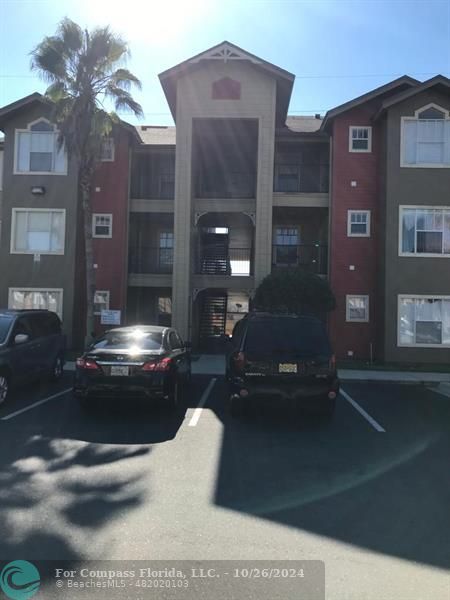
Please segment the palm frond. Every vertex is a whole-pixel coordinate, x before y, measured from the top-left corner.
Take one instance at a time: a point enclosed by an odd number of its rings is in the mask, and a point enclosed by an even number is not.
[[[60,23],[58,27],[57,33],[59,38],[63,41],[65,47],[68,53],[72,52],[76,52],[80,51],[83,45],[83,31],[79,25],[67,17],[65,17]]]
[[[135,85],[140,91],[142,89],[142,85],[139,79],[128,70],[123,68],[120,68],[113,72],[110,77],[110,80],[112,84],[127,91],[131,88],[131,85]]]
[[[112,82],[106,86],[105,95],[112,100],[117,111],[124,110],[132,112],[136,116],[140,117],[143,116],[143,111],[141,105],[132,98],[131,94],[127,91],[115,86]]]

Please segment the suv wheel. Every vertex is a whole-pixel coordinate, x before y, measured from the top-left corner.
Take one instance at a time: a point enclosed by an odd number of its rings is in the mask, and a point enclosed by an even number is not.
[[[63,361],[61,356],[59,356],[55,359],[51,372],[51,380],[53,381],[57,381],[62,377],[63,373]]]
[[[8,396],[9,388],[9,383],[7,378],[5,374],[0,374],[0,405],[2,405],[6,400]]]
[[[232,417],[241,417],[244,413],[244,403],[241,398],[240,398],[236,396],[231,396],[230,401],[230,413]]]

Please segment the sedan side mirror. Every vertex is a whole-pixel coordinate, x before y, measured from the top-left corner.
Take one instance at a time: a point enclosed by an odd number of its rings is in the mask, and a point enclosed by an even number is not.
[[[29,336],[26,334],[17,334],[14,339],[14,343],[17,345],[19,345],[25,343],[29,341]]]

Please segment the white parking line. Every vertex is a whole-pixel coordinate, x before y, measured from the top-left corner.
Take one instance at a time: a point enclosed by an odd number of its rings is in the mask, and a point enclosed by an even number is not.
[[[205,404],[211,391],[217,380],[217,378],[212,378],[209,383],[207,387],[204,391],[188,425],[192,427],[197,425],[203,410]]]
[[[385,429],[374,419],[354,400],[340,387],[340,393],[360,414],[373,426],[376,431],[381,432],[385,432]]]
[[[51,400],[70,392],[73,388],[69,388],[53,395],[38,401],[26,407],[8,415],[0,418],[0,420],[8,420],[13,418],[38,406],[43,404]]]

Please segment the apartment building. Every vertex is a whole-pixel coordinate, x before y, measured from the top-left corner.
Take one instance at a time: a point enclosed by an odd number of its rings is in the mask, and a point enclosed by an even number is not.
[[[300,266],[329,279],[337,300],[337,309],[329,316],[329,328],[338,357],[420,362],[447,362],[450,357],[450,280],[447,259],[450,255],[450,158],[449,81],[441,76],[424,83],[405,76],[332,110],[324,116],[294,117],[287,115],[294,75],[225,41],[159,75],[176,127],[121,125],[106,143],[93,190],[93,227],[97,281],[96,308],[120,309],[122,323],[148,322],[173,325],[197,347],[206,350],[220,349],[220,335],[229,332],[247,310],[255,288],[272,270]],[[76,197],[76,173],[54,144],[56,130],[49,120],[49,106],[38,93],[0,109],[0,128],[5,134],[4,154],[3,233],[0,244],[0,306],[45,305],[59,312],[74,346],[81,342],[84,302],[82,233]]]

